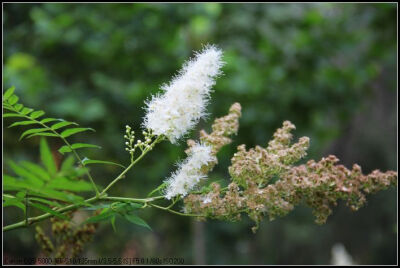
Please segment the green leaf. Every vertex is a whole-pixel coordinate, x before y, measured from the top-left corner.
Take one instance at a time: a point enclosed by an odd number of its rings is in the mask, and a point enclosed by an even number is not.
[[[25,117],[25,116],[20,114],[14,113],[7,113],[3,114],[3,116],[4,118],[9,117]]]
[[[26,136],[32,134],[34,134],[46,131],[49,129],[47,128],[37,128],[35,129],[29,129],[22,133],[22,135],[21,135],[19,140],[21,140]]]
[[[23,104],[16,104],[15,106],[14,104],[14,109],[19,112],[23,107]]]
[[[10,105],[13,105],[17,103],[19,99],[16,95],[13,95],[9,97],[8,102]]]
[[[5,101],[12,96],[15,90],[15,87],[13,86],[11,87],[8,89],[7,89],[3,95],[3,101]]]
[[[45,118],[40,121],[40,122],[44,124],[50,122],[54,121],[58,121],[60,119],[52,118]]]
[[[65,138],[75,134],[78,133],[85,131],[92,130],[90,131],[95,131],[94,129],[90,128],[69,128],[71,129],[64,130],[61,134],[61,136]]]
[[[50,149],[47,142],[45,138],[41,138],[40,145],[40,154],[41,160],[44,165],[49,173],[53,175],[56,174],[57,170],[56,164]]]
[[[9,128],[16,126],[23,125],[37,124],[37,122],[29,120],[30,121],[19,121],[14,123],[9,126]]]
[[[32,188],[32,186],[28,183],[26,181],[20,180],[6,174],[3,174],[3,191],[7,191],[22,190]]]
[[[115,214],[115,212],[111,210],[106,210],[105,212],[98,215],[93,216],[89,218],[85,221],[84,220],[84,224],[89,223],[95,223],[101,221],[107,220],[114,216]]]
[[[62,177],[49,181],[46,187],[49,188],[57,190],[65,190],[75,192],[79,192],[92,191],[93,187],[91,183],[81,180],[70,180],[66,178]]]
[[[69,193],[67,193],[51,189],[46,188],[38,189],[40,190],[35,189],[31,190],[33,189],[28,188],[30,196],[36,196],[53,199],[76,204],[80,204],[85,203],[83,197],[79,196]]]
[[[26,138],[30,138],[35,136],[39,136],[54,137],[60,137],[56,134],[47,132],[40,132],[38,133],[32,134],[26,137]]]
[[[134,214],[125,214],[121,216],[125,217],[124,218],[132,223],[149,229],[150,230],[152,230],[150,226],[142,219],[136,215]]]
[[[51,126],[51,129],[55,130],[66,126],[74,124],[74,125],[78,125],[78,124],[74,122],[62,121],[64,122],[60,122],[55,124]]]
[[[45,112],[41,110],[40,111],[36,111],[31,113],[30,116],[30,118],[35,119],[40,117],[45,114]]]
[[[21,112],[21,114],[26,115],[33,111],[34,111],[34,110],[30,108],[24,107]]]
[[[18,198],[14,197],[10,195],[3,195],[3,201],[4,199],[3,206],[4,207],[11,206],[15,206],[21,209],[25,214],[26,209],[25,204]]]
[[[71,170],[74,166],[75,160],[73,156],[69,156],[62,162],[61,167],[61,171],[63,172],[67,172]]]
[[[120,164],[108,161],[96,160],[91,160],[87,158],[86,158],[82,160],[82,162],[85,166],[91,164],[107,164],[120,166],[120,167],[124,168],[126,167]]]
[[[36,164],[26,161],[22,161],[21,164],[26,169],[30,172],[34,174],[38,177],[45,181],[49,181],[51,178],[51,177],[47,172],[47,171],[40,166]]]
[[[9,161],[9,164],[11,168],[17,175],[26,180],[26,182],[30,184],[32,186],[30,187],[35,187],[39,188],[43,185],[43,181],[39,178],[27,170],[21,167],[12,161]]]
[[[88,144],[82,143],[76,143],[71,145],[72,149],[87,148],[96,148],[101,149],[101,147],[97,145]],[[58,151],[62,154],[66,153],[67,152],[72,152],[72,151],[69,146],[63,145]]]
[[[35,201],[40,202],[46,204],[50,206],[57,207],[62,207],[62,205],[57,202],[48,200],[46,199],[35,197],[29,197],[28,199],[31,201]]]
[[[69,220],[70,219],[66,216],[60,213],[45,206],[41,204],[30,202],[30,205],[39,209],[40,210],[45,211],[43,212],[49,213],[57,217],[65,220]]]
[[[116,220],[116,216],[114,215],[111,219],[111,224],[113,229],[115,233],[117,232],[116,229],[116,223],[115,225]]]

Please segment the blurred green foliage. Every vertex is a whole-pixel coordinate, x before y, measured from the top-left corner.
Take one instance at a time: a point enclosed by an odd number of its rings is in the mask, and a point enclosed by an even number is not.
[[[218,79],[208,111],[210,115],[191,135],[196,138],[199,128],[209,129],[213,118],[224,115],[233,102],[241,102],[243,110],[239,134],[231,145],[219,153],[219,165],[212,174],[215,179],[228,179],[227,167],[237,145],[244,143],[250,148],[257,144],[265,145],[276,128],[286,119],[297,125],[296,138],[305,135],[311,137],[310,158],[318,159],[333,152],[349,167],[355,161],[363,167],[363,171],[396,169],[397,123],[396,107],[397,79],[396,4],[158,4],[4,4],[3,88],[15,86],[23,104],[36,109],[43,109],[49,115],[75,121],[98,130],[93,134],[82,135],[78,139],[103,146],[101,150],[87,150],[87,156],[122,163],[129,161],[123,145],[124,125],[129,124],[139,131],[144,111],[144,102],[175,74],[185,60],[206,43],[215,44],[224,50],[224,75]],[[396,191],[392,190],[370,197],[368,206],[353,214],[340,205],[324,226],[315,225],[310,211],[304,208],[298,209],[285,218],[263,223],[255,236],[250,231],[251,222],[247,219],[237,223],[209,221],[204,224],[205,256],[195,257],[198,234],[194,234],[192,220],[150,209],[142,215],[151,226],[154,233],[117,221],[117,234],[108,223],[102,226],[86,252],[87,256],[130,257],[184,257],[187,264],[199,259],[210,264],[326,264],[330,262],[332,244],[341,241],[359,264],[395,264],[397,251]],[[161,183],[174,169],[174,163],[184,157],[185,142],[178,147],[164,142],[143,160],[113,191],[121,196],[140,197]],[[36,159],[39,141],[34,139],[19,143],[16,138],[21,129],[4,129],[4,155],[7,160]],[[33,228],[4,234],[4,253],[8,256],[37,256]],[[119,171],[116,166],[92,167],[97,184],[106,185]],[[7,210],[5,222],[12,222],[17,216]],[[54,152],[62,145],[49,140]],[[4,119],[4,124],[12,123],[10,119]]]

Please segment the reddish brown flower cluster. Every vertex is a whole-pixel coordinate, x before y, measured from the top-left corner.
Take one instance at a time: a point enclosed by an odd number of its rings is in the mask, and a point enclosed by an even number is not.
[[[321,224],[325,223],[327,218],[332,212],[332,206],[337,205],[337,200],[341,199],[346,201],[348,206],[353,210],[360,208],[365,202],[365,194],[372,193],[385,189],[391,185],[395,185],[397,181],[397,172],[389,171],[384,173],[377,170],[368,175],[363,175],[360,167],[356,163],[350,171],[342,165],[337,165],[338,160],[335,156],[331,155],[317,162],[310,160],[305,165],[293,166],[292,164],[304,157],[309,146],[309,137],[301,137],[297,143],[290,145],[292,135],[290,131],[296,128],[291,122],[285,121],[282,127],[275,132],[274,137],[268,144],[267,149],[258,146],[246,152],[245,145],[238,146],[238,152],[234,154],[229,170],[232,180],[228,187],[221,189],[220,185],[212,183],[209,192],[193,193],[187,196],[184,200],[186,212],[200,215],[211,218],[230,220],[239,220],[241,213],[245,213],[257,223],[253,230],[254,232],[257,228],[264,215],[268,215],[271,221],[278,216],[283,216],[290,212],[296,205],[303,203],[311,207],[316,218],[316,223]],[[207,138],[210,143],[217,141],[216,149],[225,144],[218,138]],[[202,134],[203,138],[208,136]]]

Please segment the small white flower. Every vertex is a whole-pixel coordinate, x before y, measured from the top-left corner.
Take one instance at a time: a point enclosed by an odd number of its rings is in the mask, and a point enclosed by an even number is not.
[[[205,109],[208,101],[211,88],[215,83],[215,78],[221,73],[220,70],[223,64],[222,59],[222,51],[213,46],[206,46],[200,53],[196,53],[193,59],[184,64],[178,75],[168,84],[162,85],[163,94],[154,96],[150,101],[146,103],[146,114],[144,118],[143,126],[147,129],[151,129],[155,135],[164,135],[173,143],[174,143],[196,125],[200,119],[205,115]]]
[[[201,203],[205,204],[213,202],[212,201],[212,199],[210,197],[206,196],[203,200],[204,201]]]
[[[196,186],[198,182],[207,177],[201,172],[201,168],[206,165],[215,160],[215,158],[212,154],[212,148],[209,146],[201,144],[196,144],[191,148],[191,152],[189,156],[180,164],[178,170],[172,174],[172,175],[167,181],[168,185],[165,192],[165,196],[168,200],[175,196],[180,195],[185,196]]]

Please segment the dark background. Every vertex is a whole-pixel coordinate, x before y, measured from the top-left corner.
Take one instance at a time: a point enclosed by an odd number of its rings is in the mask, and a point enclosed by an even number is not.
[[[139,131],[144,113],[144,101],[159,90],[161,84],[168,82],[186,60],[205,43],[215,44],[224,51],[224,75],[218,79],[208,110],[210,119],[201,122],[190,136],[197,139],[199,128],[209,130],[213,119],[225,114],[232,102],[241,102],[243,111],[238,137],[218,154],[219,164],[210,176],[229,180],[227,169],[237,145],[245,143],[248,147],[267,144],[275,129],[288,119],[296,125],[295,137],[310,136],[311,144],[307,160],[335,154],[349,169],[354,162],[360,164],[366,174],[375,169],[397,170],[397,47],[396,4],[210,4],[3,4],[3,68],[4,88],[16,85],[16,93],[26,106],[45,110],[48,116],[64,118],[96,129],[97,133],[76,135],[78,141],[102,145],[103,149],[83,151],[90,158],[126,163],[130,160],[124,149],[124,125],[129,124]],[[252,222],[246,218],[236,223],[213,221],[196,223],[191,219],[149,209],[140,214],[153,228],[153,232],[125,222],[117,222],[118,233],[114,233],[109,223],[102,224],[91,243],[86,246],[83,257],[183,257],[186,263],[227,264],[330,264],[332,245],[342,243],[358,264],[397,264],[397,191],[393,188],[369,197],[367,205],[354,214],[341,202],[325,225],[316,225],[310,209],[300,206],[287,216],[271,222],[266,218],[255,235],[251,231]],[[165,141],[148,155],[119,183],[111,190],[111,194],[129,197],[141,197],[158,185],[175,169],[174,162],[184,158],[185,141],[177,147]],[[19,142],[17,138],[23,128],[4,129],[4,159],[38,161],[39,140],[34,138]],[[34,227],[4,233],[4,255],[10,257],[36,257],[40,251],[34,239]],[[91,168],[97,183],[105,186],[120,170],[113,166],[98,166]],[[21,219],[20,212],[6,207],[3,211],[6,224]],[[50,138],[49,143],[55,152],[62,144]],[[3,120],[5,127],[14,121],[8,118]],[[10,172],[4,162],[4,172]]]

